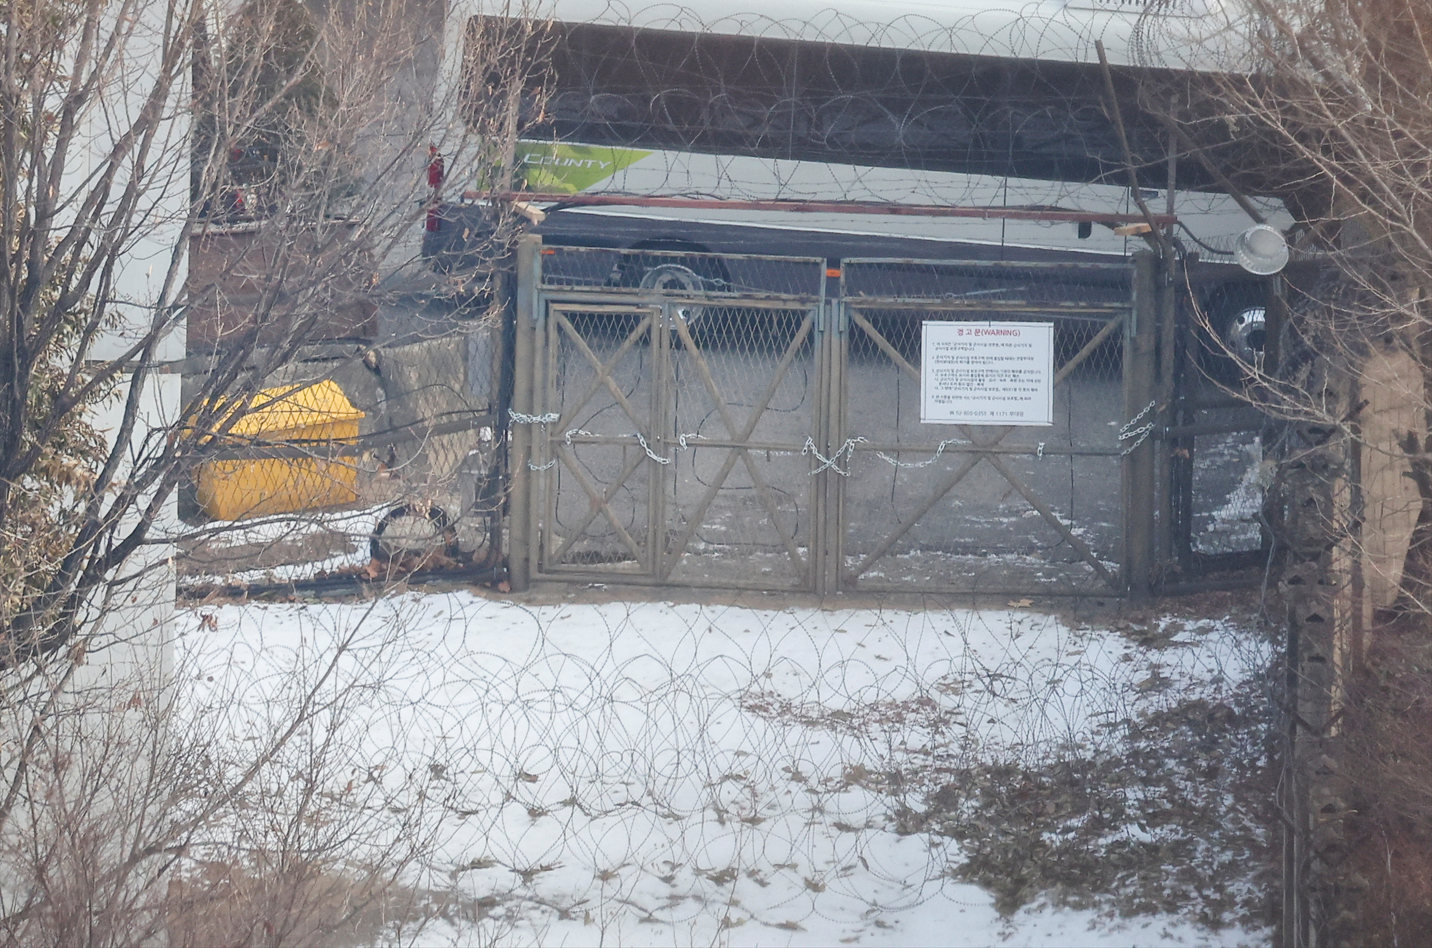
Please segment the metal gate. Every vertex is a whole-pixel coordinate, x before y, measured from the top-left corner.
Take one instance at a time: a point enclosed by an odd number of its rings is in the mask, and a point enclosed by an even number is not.
[[[1121,484],[1121,430],[1127,416],[1123,378],[1125,331],[1133,305],[1131,265],[931,262],[902,260],[844,260],[842,267],[844,331],[840,334],[839,445],[849,455],[848,474],[837,486],[842,514],[840,583],[843,588],[986,590],[996,592],[1113,592],[1119,590],[1125,484]],[[1054,425],[1047,427],[922,425],[919,406],[921,325],[928,321],[1030,321],[1054,324]]]
[[[530,387],[530,401],[521,404],[523,385],[516,387],[516,490],[515,539],[525,550],[528,576],[590,581],[803,590],[816,589],[825,479],[811,469],[819,434],[826,426],[825,265],[821,260],[550,249],[535,254],[527,247],[523,270],[534,275],[519,320],[531,334],[530,376],[518,374]]]
[[[511,565],[514,588],[536,579],[830,592],[839,589],[1111,594],[1126,590],[1131,569],[1148,571],[1155,503],[1151,410],[1156,370],[1152,267],[858,259],[827,272],[825,260],[556,248],[529,241],[520,247],[512,439]],[[1055,425],[1040,428],[920,424],[920,326],[924,321],[1052,322],[1056,349]]]

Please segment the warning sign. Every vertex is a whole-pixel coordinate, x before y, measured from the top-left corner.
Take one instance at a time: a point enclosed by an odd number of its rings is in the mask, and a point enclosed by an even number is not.
[[[922,325],[921,423],[1044,426],[1053,425],[1053,324],[1048,322],[980,322],[925,321]]]

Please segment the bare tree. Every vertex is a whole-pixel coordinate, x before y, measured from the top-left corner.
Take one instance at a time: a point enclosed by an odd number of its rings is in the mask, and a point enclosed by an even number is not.
[[[1289,276],[1285,330],[1268,347],[1277,359],[1250,371],[1249,393],[1283,423],[1279,436],[1279,474],[1268,510],[1281,556],[1281,591],[1290,639],[1290,733],[1285,810],[1290,833],[1285,943],[1394,943],[1428,930],[1426,879],[1432,868],[1432,838],[1425,833],[1432,810],[1432,762],[1425,752],[1426,704],[1432,688],[1426,643],[1432,624],[1432,455],[1428,442],[1432,394],[1432,11],[1421,0],[1246,0],[1192,20],[1159,19],[1172,5],[1153,4],[1146,21],[1160,63],[1218,68],[1183,94],[1173,115],[1192,150],[1219,163],[1242,190],[1280,195],[1299,219],[1289,238],[1316,269]]]
[[[536,22],[519,17],[501,33],[451,35],[445,5],[388,1],[330,5],[264,0],[227,5],[195,0],[29,0],[3,7],[0,61],[0,203],[0,311],[0,743],[0,938],[9,943],[134,944],[161,936],[189,943],[299,943],[321,939],[381,903],[422,834],[394,826],[381,781],[329,785],[351,761],[334,747],[363,676],[343,673],[351,637],[337,636],[304,667],[283,707],[263,718],[252,742],[235,748],[206,716],[224,711],[223,702],[199,708],[170,661],[175,493],[196,466],[255,407],[255,395],[323,332],[332,312],[367,305],[386,276],[416,266],[421,228],[436,195],[426,173],[434,151],[489,177],[511,152],[513,106],[533,63],[519,54]],[[185,358],[184,323],[196,313],[224,306],[243,310],[198,357]],[[208,270],[188,268],[192,240],[218,228],[250,234],[244,247]],[[496,84],[461,122],[455,103],[464,76],[478,70]],[[513,227],[501,212],[485,253],[500,258]],[[272,814],[246,829],[244,813]],[[226,921],[215,922],[215,900],[225,901]],[[354,859],[365,883],[354,890]],[[180,401],[179,370],[190,380]]]

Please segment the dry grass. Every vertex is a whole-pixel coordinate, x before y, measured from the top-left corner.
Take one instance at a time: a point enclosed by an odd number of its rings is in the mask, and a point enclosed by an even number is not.
[[[1432,643],[1426,635],[1426,615],[1405,616],[1379,630],[1362,671],[1353,677],[1344,719],[1339,773],[1350,812],[1344,817],[1345,863],[1334,867],[1336,883],[1346,897],[1338,900],[1342,913],[1330,920],[1334,942],[1383,945],[1423,943],[1432,928]]]
[[[281,945],[296,948],[355,948],[374,944],[403,943],[437,920],[462,925],[472,934],[488,921],[499,900],[463,898],[452,892],[408,886],[362,866],[340,870],[318,862],[299,860],[272,862],[254,858],[246,866],[213,862],[197,863],[170,882],[163,901],[168,943],[172,948],[218,948],[222,946]]]
[[[845,769],[839,783],[884,795],[891,801],[889,827],[900,833],[926,833],[955,841],[946,874],[992,891],[997,909],[1008,915],[1038,901],[1123,915],[1182,914],[1213,930],[1238,923],[1256,929],[1272,923],[1278,870],[1273,755],[1278,712],[1266,676],[1255,676],[1211,697],[1193,693],[1140,712],[1111,707],[1106,722],[1080,743],[1053,747],[1035,741],[1000,755],[982,751],[964,719],[981,705],[966,685],[952,680],[934,683],[933,690],[966,697],[956,706],[927,694],[836,711],[759,692],[746,696],[744,708],[769,719],[835,733],[874,747],[875,760]],[[1110,624],[1133,645],[1155,655],[1182,624],[1126,615]],[[876,747],[881,733],[929,736],[919,751]],[[1133,687],[1161,692],[1170,682],[1154,674]],[[1236,604],[1225,596],[1201,606]],[[1249,629],[1255,621],[1243,611]]]

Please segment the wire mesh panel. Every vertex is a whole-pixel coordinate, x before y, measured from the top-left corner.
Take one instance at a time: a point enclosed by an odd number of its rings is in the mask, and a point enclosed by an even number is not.
[[[1199,411],[1196,421],[1211,428],[1245,426],[1245,430],[1216,431],[1191,437],[1191,501],[1189,515],[1189,544],[1192,552],[1209,556],[1256,551],[1265,548],[1267,538],[1263,523],[1264,494],[1272,479],[1273,461],[1265,455],[1261,438],[1262,416],[1250,408]]]
[[[663,471],[669,505],[662,580],[688,585],[754,586],[761,588],[811,588],[813,515],[822,481],[817,477],[807,439],[818,436],[823,393],[817,337],[818,308],[772,307],[716,308],[694,324],[676,323],[678,344],[670,349],[670,422],[667,430],[677,449]]]
[[[659,277],[626,280],[610,275],[625,257],[616,251],[573,251],[548,255],[544,262],[543,405],[532,421],[545,430],[532,464],[542,485],[541,571],[549,575],[699,586],[807,589],[813,586],[814,509],[823,486],[812,449],[822,443],[826,384],[822,367],[822,261],[683,254],[650,254],[641,265],[662,270]],[[713,274],[720,270],[722,283],[690,282],[688,273]],[[734,280],[764,280],[764,289]]]
[[[1230,266],[1205,265],[1190,271],[1190,280],[1175,283],[1178,299],[1178,331],[1182,344],[1163,440],[1168,461],[1170,507],[1166,581],[1196,581],[1203,576],[1223,574],[1222,581],[1254,578],[1262,573],[1248,568],[1264,559],[1272,539],[1264,521],[1264,499],[1277,465],[1265,450],[1264,435],[1270,429],[1256,378],[1276,368],[1265,362],[1265,353],[1276,361],[1276,348],[1269,345],[1283,316],[1277,286]]]
[[[544,287],[589,289],[626,296],[660,294],[667,297],[695,296],[738,304],[754,298],[819,299],[822,294],[824,264],[813,259],[731,254],[716,254],[684,249],[615,249],[572,247],[543,248],[542,283]]]
[[[1077,317],[1082,313],[1129,306],[1131,268],[1123,264],[978,261],[935,261],[883,258],[879,259],[846,259],[842,266],[842,296],[855,303],[865,299],[889,303],[908,302],[922,306],[939,305],[994,311],[1013,310],[1029,312],[1052,311]]]
[[[651,473],[645,446],[653,442],[660,415],[661,308],[553,303],[547,306],[545,360],[547,398],[538,419],[547,434],[532,465],[546,480],[543,563],[546,570],[595,567],[639,575],[651,572],[653,516]]]
[[[841,449],[848,457],[848,475],[842,484],[841,573],[845,587],[1009,591],[1111,592],[1116,588],[1122,533],[1119,435],[1124,420],[1122,327],[1130,308],[1130,269],[1122,266],[1054,266],[846,260],[843,274],[846,326]],[[1052,325],[1053,410],[1050,425],[938,424],[921,422],[922,334],[925,324],[953,322],[976,326],[1025,323]]]

